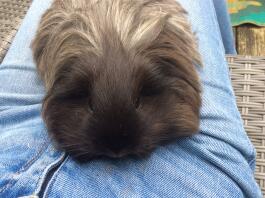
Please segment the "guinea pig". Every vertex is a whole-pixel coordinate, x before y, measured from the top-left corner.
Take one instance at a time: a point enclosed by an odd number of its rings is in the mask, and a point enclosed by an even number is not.
[[[103,156],[113,158],[119,158],[127,156],[148,156],[155,148],[177,139],[195,134],[199,127],[199,114],[201,103],[201,88],[196,66],[201,64],[195,36],[187,19],[187,13],[176,0],[55,0],[51,6],[42,17],[35,37],[32,43],[33,56],[37,66],[37,71],[45,86],[46,92],[42,107],[42,116],[47,128],[48,133],[58,149],[64,151],[78,161],[85,162],[95,157]]]

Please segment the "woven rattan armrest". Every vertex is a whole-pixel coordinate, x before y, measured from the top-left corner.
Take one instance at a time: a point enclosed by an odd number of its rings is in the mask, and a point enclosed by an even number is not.
[[[237,100],[237,105],[242,117],[245,129],[249,137],[254,145],[256,149],[257,155],[255,177],[263,192],[265,195],[265,57],[237,56],[233,56],[227,55],[227,60],[229,64],[230,71],[230,75],[232,80],[233,87]]]

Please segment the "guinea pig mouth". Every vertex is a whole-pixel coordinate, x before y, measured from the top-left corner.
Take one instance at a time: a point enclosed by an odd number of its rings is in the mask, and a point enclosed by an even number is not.
[[[120,152],[116,153],[112,152],[106,155],[109,157],[115,159],[119,158],[123,158],[129,155],[127,154],[129,153],[124,152]]]

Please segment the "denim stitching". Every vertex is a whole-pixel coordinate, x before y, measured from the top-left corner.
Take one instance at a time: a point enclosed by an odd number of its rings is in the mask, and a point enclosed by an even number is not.
[[[49,196],[47,195],[51,192],[51,188],[55,182],[61,170],[61,169],[65,163],[69,160],[69,156],[67,156],[58,169],[54,174],[52,178],[51,177],[51,181],[52,182],[48,183],[48,185],[44,193],[44,194],[43,198],[48,198]]]
[[[42,146],[41,147],[41,148],[34,157],[29,160],[25,165],[20,168],[17,172],[13,173],[13,175],[19,174],[23,172],[24,171],[25,171],[36,161],[38,157],[42,155],[45,149],[46,150],[48,148],[49,142],[44,142]],[[13,176],[8,183],[1,188],[0,189],[0,193],[2,193],[13,186],[17,181],[14,180],[14,177],[16,176]]]
[[[39,187],[37,187],[42,185],[40,184],[39,184],[41,179],[45,178],[46,174],[45,175],[41,175],[37,181],[36,184],[36,189],[37,191]],[[44,169],[42,170],[45,171],[45,170],[47,167],[46,165]],[[48,167],[50,165],[49,163]],[[48,148],[49,148],[49,147],[48,146]],[[46,172],[44,172],[44,173],[45,173]],[[36,193],[35,192],[35,194],[36,194]]]
[[[48,166],[45,166],[44,170],[43,168],[44,174],[40,176],[36,183],[35,195],[36,194],[38,194],[42,186],[42,183],[44,183],[40,181],[45,179],[47,175],[50,170],[51,169],[55,166],[57,165],[55,164],[62,163],[63,161],[64,156],[65,158],[65,153],[62,153],[58,158],[57,160],[52,163],[48,164]],[[47,169],[48,169],[46,173],[45,170]]]
[[[225,55],[225,49],[223,43],[222,37],[221,35],[221,31],[219,27],[219,25],[217,21],[217,17],[215,8],[213,4],[213,1],[210,1],[210,5],[213,10],[213,13],[212,20],[218,33],[218,38],[219,36],[218,42],[219,46],[221,46],[223,54]]]

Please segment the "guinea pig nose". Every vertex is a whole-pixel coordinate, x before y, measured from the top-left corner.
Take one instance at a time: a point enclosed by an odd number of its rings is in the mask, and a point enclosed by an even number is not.
[[[117,152],[111,152],[111,153],[110,157],[115,158],[120,158],[125,156],[127,154],[125,152],[121,151]]]

